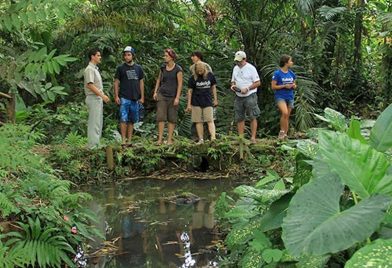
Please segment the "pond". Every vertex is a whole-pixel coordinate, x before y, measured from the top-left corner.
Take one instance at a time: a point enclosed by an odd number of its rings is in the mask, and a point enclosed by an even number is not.
[[[83,189],[91,194],[94,199],[89,206],[97,214],[100,229],[106,233],[106,239],[116,242],[108,245],[112,252],[107,256],[89,260],[89,267],[98,267],[102,268],[115,267],[155,267],[218,267],[216,261],[217,254],[215,244],[220,238],[219,233],[214,228],[215,223],[214,216],[214,206],[220,194],[225,191],[230,191],[235,187],[233,179],[200,180],[182,180],[173,181],[143,180],[131,181],[102,186],[95,186]],[[98,249],[103,241],[98,241],[91,246]]]

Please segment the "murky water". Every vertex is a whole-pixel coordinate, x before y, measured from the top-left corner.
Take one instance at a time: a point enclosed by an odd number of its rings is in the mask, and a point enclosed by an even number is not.
[[[211,267],[216,258],[214,243],[220,239],[219,235],[214,228],[214,205],[221,192],[233,190],[234,186],[230,179],[222,180],[184,180],[170,181],[142,180],[110,185],[93,187],[85,190],[93,195],[94,200],[91,204],[91,209],[97,213],[99,221],[99,228],[107,231],[106,238],[117,242],[107,245],[105,250],[110,252],[110,257],[89,259],[89,267],[130,267],[134,268],[143,267]],[[102,243],[97,243],[92,247],[97,247]],[[188,266],[194,262],[194,266]],[[187,236],[190,243],[186,240]]]

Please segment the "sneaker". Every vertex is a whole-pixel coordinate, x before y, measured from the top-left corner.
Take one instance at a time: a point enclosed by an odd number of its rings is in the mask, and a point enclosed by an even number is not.
[[[278,139],[281,140],[285,139],[286,135],[287,136],[283,130],[282,130],[279,132]]]
[[[195,144],[199,145],[204,143],[204,141],[205,140],[201,139]]]

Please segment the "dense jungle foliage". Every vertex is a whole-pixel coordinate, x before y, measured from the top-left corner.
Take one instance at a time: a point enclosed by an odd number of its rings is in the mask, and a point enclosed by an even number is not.
[[[223,267],[360,267],[364,263],[386,267],[392,263],[390,255],[392,226],[391,208],[392,58],[392,2],[387,0],[135,0],[4,0],[0,4],[0,267],[51,267],[74,266],[72,261],[77,245],[104,237],[94,228],[94,216],[85,206],[91,195],[71,191],[74,182],[85,182],[90,178],[103,179],[108,173],[104,150],[86,150],[87,112],[83,87],[83,71],[88,62],[86,52],[94,46],[102,50],[103,60],[99,67],[104,83],[104,90],[112,100],[104,109],[103,144],[113,144],[118,128],[118,107],[113,103],[113,79],[116,66],[122,62],[122,49],[129,44],[136,49],[136,60],[144,68],[146,87],[145,117],[143,124],[136,127],[136,141],[142,143],[149,138],[140,148],[116,154],[117,163],[133,164],[127,170],[117,166],[111,174],[122,176],[137,168],[146,174],[162,167],[162,156],[170,158],[175,165],[193,166],[194,145],[190,144],[191,126],[190,116],[184,112],[186,106],[185,89],[180,105],[176,147],[170,149],[153,147],[152,141],[156,134],[153,89],[165,48],[172,47],[179,55],[178,63],[184,68],[184,82],[189,78],[190,53],[196,50],[201,51],[217,77],[219,104],[216,117],[218,143],[203,149],[219,169],[225,169],[240,161],[241,150],[248,150],[247,167],[236,172],[259,180],[254,186],[242,185],[231,194],[223,193],[216,208],[220,228],[228,234],[222,246],[224,251],[219,264]],[[234,52],[241,49],[247,52],[249,62],[256,66],[262,82],[258,93],[260,110],[258,137],[265,139],[260,147],[233,147],[246,142],[232,137],[236,132],[233,109],[234,96],[229,89]],[[275,138],[279,130],[279,116],[270,86],[272,74],[282,53],[293,56],[298,85],[295,108],[291,123],[291,137],[305,132],[308,139],[283,145],[266,140],[271,137]],[[359,118],[377,119],[375,126]],[[74,225],[78,228],[78,236],[69,232]],[[314,130],[317,125],[326,128]]]
[[[281,177],[275,172],[270,172],[259,180],[254,186],[242,185],[234,189],[235,199],[223,192],[217,204],[217,213],[223,228],[229,228],[229,233],[225,240],[228,254],[220,263],[232,267],[290,267],[294,262],[297,267],[390,267],[391,257],[388,252],[392,242],[391,236],[392,226],[391,216],[392,192],[392,138],[390,134],[392,129],[392,104],[381,115],[369,132],[369,124],[355,119],[347,120],[342,114],[330,109],[325,109],[325,116],[321,117],[333,130],[322,128],[315,130],[311,139],[301,140],[292,147],[286,145],[286,150],[297,155],[297,165],[294,177]]]
[[[298,75],[298,88],[293,125],[298,130],[305,130],[315,124],[313,113],[328,107],[341,111],[347,115],[362,115],[374,117],[391,102],[392,66],[391,27],[391,1],[316,0],[276,1],[261,0],[167,1],[83,1],[77,0],[65,1],[30,0],[26,1],[3,1],[0,5],[0,92],[17,94],[17,120],[45,130],[47,134],[47,142],[61,141],[71,130],[85,136],[86,111],[84,107],[82,72],[88,62],[86,53],[89,48],[98,47],[103,51],[103,60],[100,68],[104,82],[104,90],[112,97],[113,79],[116,66],[122,62],[121,51],[126,45],[132,45],[136,50],[137,60],[145,69],[147,122],[154,122],[155,104],[152,99],[152,90],[162,59],[164,47],[173,47],[179,55],[178,63],[187,70],[190,63],[190,52],[200,50],[218,78],[219,106],[217,110],[217,122],[218,132],[227,133],[233,130],[233,96],[228,89],[233,63],[234,52],[242,48],[247,52],[248,60],[256,66],[262,78],[262,85],[259,91],[259,101],[262,112],[259,135],[276,135],[278,116],[270,86],[271,75],[282,53],[292,55],[295,62],[294,70]],[[113,102],[105,108],[105,136],[109,138],[117,126],[117,107]],[[181,109],[178,133],[185,135],[189,134],[190,119]],[[185,97],[180,106],[185,109]],[[189,76],[189,72],[185,72],[185,82]],[[3,112],[0,121],[5,121]],[[4,111],[4,103],[0,107]]]

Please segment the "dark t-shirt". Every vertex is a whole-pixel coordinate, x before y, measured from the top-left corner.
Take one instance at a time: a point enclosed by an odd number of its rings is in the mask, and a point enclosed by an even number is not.
[[[196,81],[192,75],[189,79],[188,86],[188,87],[192,89],[192,94],[191,103],[193,106],[206,107],[213,106],[212,97],[212,92],[211,87],[216,84],[216,80],[213,74],[212,73],[208,73],[207,78],[205,79],[201,76],[198,77]]]
[[[166,69],[166,65],[161,66],[161,81],[159,91],[159,93],[166,97],[175,97],[177,93],[178,82],[177,79],[177,73],[183,71],[181,67],[179,65],[175,64],[175,66],[171,71],[167,71]]]
[[[129,65],[125,63],[119,66],[118,66],[116,71],[115,78],[120,81],[120,90],[119,94],[121,98],[132,100],[138,100],[141,98],[140,91],[140,80],[144,78],[144,74],[143,70],[141,66],[137,64]]]

